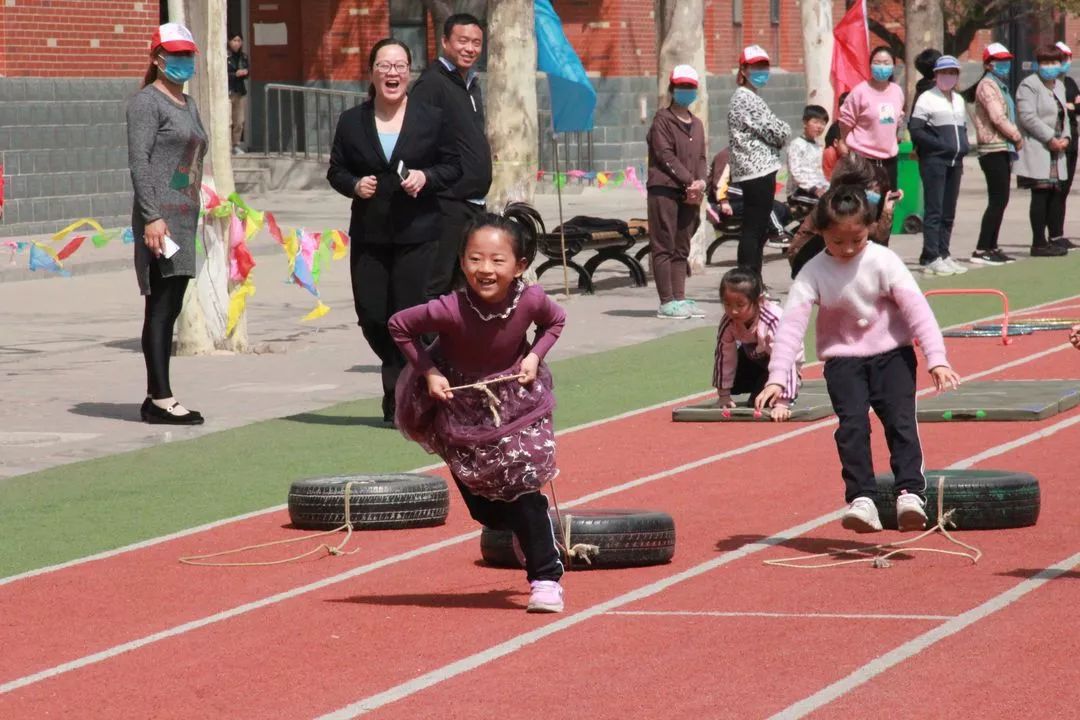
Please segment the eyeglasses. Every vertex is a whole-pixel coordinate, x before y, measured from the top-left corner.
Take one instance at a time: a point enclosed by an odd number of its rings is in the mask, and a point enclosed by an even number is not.
[[[374,65],[375,69],[384,74],[387,74],[393,70],[401,74],[408,72],[410,67],[409,63],[403,62],[394,63],[392,64],[388,62],[379,62]]]

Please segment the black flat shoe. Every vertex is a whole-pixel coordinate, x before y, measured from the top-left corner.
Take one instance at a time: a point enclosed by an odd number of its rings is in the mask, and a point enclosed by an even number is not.
[[[396,403],[396,397],[384,395],[382,402],[383,421],[388,423],[393,424],[395,419]]]
[[[1029,253],[1034,257],[1060,257],[1068,254],[1068,250],[1058,245],[1049,243],[1042,245],[1033,245]]]
[[[160,408],[147,397],[140,409],[140,414],[143,421],[149,424],[190,425],[199,425],[204,423],[204,418],[199,412],[190,410],[185,415],[174,415],[170,410],[180,405],[176,403],[168,410]]]
[[[1052,238],[1049,242],[1052,244],[1067,250],[1075,249],[1079,246],[1073,242],[1068,238],[1063,236],[1061,237]]]

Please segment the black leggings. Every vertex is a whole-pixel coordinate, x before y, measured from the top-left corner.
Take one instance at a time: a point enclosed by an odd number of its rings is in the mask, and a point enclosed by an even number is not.
[[[737,252],[738,265],[752,269],[758,273],[762,272],[764,247],[775,195],[776,172],[762,177],[748,180],[738,183],[742,191],[744,207],[742,221],[742,231]]]
[[[157,262],[152,260],[150,266],[150,294],[145,296],[144,322],[140,341],[147,371],[147,394],[153,399],[164,399],[174,396],[170,385],[169,368],[174,328],[182,307],[185,293],[190,278],[184,276],[162,277]]]
[[[988,196],[987,206],[982,218],[977,250],[988,251],[997,249],[1000,229],[1004,214],[1009,201],[1011,170],[1009,151],[999,151],[980,156],[979,163],[985,177]]]
[[[1065,196],[1061,188],[1054,187],[1049,189],[1032,188],[1029,216],[1032,232],[1032,246],[1043,246],[1048,244],[1047,229],[1053,231],[1063,226],[1065,207]]]

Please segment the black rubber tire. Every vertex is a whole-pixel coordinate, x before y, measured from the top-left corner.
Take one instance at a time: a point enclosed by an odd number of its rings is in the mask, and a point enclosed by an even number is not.
[[[927,496],[926,509],[929,528],[937,522],[937,499],[938,479],[944,474],[944,510],[956,509],[952,519],[956,529],[965,530],[1002,529],[1035,526],[1040,512],[1040,488],[1036,478],[1026,473],[991,470],[930,470],[925,472],[927,480]],[[887,529],[897,529],[897,522],[892,474],[877,476],[877,492],[874,498],[883,527]]]
[[[923,219],[916,215],[910,215],[903,221],[902,226],[903,234],[920,234],[923,229]]]
[[[600,548],[599,554],[591,559],[592,565],[576,559],[570,566],[575,570],[650,566],[668,563],[673,558],[675,549],[675,530],[673,518],[666,513],[653,511],[568,509],[563,513],[571,515],[571,542],[595,545]],[[522,567],[514,553],[512,533],[484,527],[480,537],[481,556],[486,563],[497,567],[516,568]],[[557,527],[556,534],[562,543],[562,531]],[[557,526],[553,509],[551,515],[553,524]]]
[[[292,524],[299,529],[328,530],[342,526],[345,522],[344,503],[344,492],[346,483],[353,482],[350,492],[350,517],[355,530],[404,529],[444,525],[449,509],[449,493],[446,481],[439,477],[415,474],[341,476],[304,479],[292,483],[288,497],[288,508]]]

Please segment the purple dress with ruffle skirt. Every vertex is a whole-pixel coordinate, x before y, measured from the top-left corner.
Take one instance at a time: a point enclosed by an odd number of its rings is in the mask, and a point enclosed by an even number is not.
[[[537,285],[527,286],[519,280],[502,304],[494,305],[483,302],[468,287],[395,314],[388,323],[391,335],[409,361],[396,386],[396,423],[403,434],[444,459],[454,476],[474,494],[493,500],[511,501],[525,493],[534,492],[557,475],[554,433],[551,416],[555,405],[551,373],[542,361],[535,380],[526,386],[515,380],[486,385],[497,402],[481,388],[458,389],[449,402],[436,401],[428,394],[425,372],[436,366],[454,387],[519,373],[522,360],[532,351],[542,360],[558,338],[565,323],[565,312]],[[439,339],[428,349],[419,337],[436,333]],[[526,335],[533,324],[538,328],[531,346]]]

